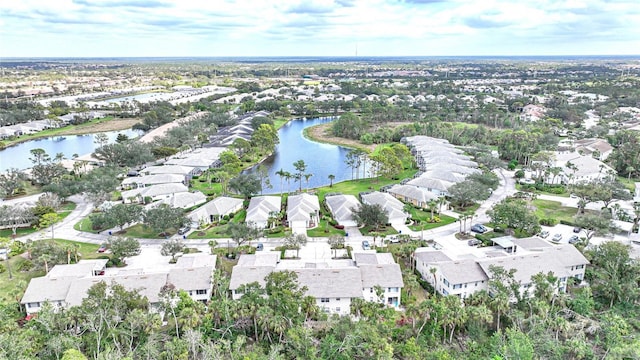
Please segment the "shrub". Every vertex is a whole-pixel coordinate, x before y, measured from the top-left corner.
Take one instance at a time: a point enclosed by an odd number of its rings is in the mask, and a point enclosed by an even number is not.
[[[222,219],[223,219],[223,220],[228,222],[230,220],[230,216],[226,214],[225,214]]]
[[[10,252],[10,256],[15,256],[21,254],[25,252],[25,246],[23,242],[19,241],[14,241],[11,245]]]
[[[0,264],[0,274],[4,273],[6,270],[5,266],[2,264]]]
[[[16,267],[16,271],[22,272],[26,272],[32,270],[34,267],[34,263],[30,260],[25,260],[25,261],[18,263]]]
[[[549,226],[554,226],[558,224],[558,220],[554,218],[544,218],[539,220],[540,224],[540,225]]]

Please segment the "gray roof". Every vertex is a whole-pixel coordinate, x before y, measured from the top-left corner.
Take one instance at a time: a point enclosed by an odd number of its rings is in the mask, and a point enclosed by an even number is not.
[[[429,170],[423,173],[420,177],[424,177],[429,178],[443,180],[451,183],[455,183],[460,182],[464,180],[466,176],[461,174],[455,173],[442,168],[438,168],[434,170]]]
[[[196,268],[174,268],[170,269],[167,279],[167,283],[173,284],[177,289],[188,290],[210,289],[212,285],[211,275],[214,269],[213,267],[198,267]]]
[[[151,175],[154,174],[173,174],[188,175],[194,171],[194,167],[177,165],[162,165],[160,166],[152,166],[145,168],[140,171],[142,173],[146,173]]]
[[[139,196],[144,197],[148,196],[152,197],[156,196],[173,194],[183,192],[188,192],[188,187],[181,183],[168,183],[166,184],[161,184],[153,185],[148,187],[140,188],[122,192],[122,198],[127,199],[131,197]]]
[[[221,196],[214,199],[208,202],[199,208],[191,212],[189,216],[191,219],[198,220],[201,218],[208,218],[212,215],[217,216],[222,216],[234,211],[240,208],[243,204],[243,200],[235,198]]]
[[[231,276],[230,280],[229,289],[234,290],[239,288],[243,285],[249,284],[250,283],[257,282],[260,286],[264,287],[266,283],[265,278],[267,276],[275,269],[275,266],[239,266],[237,265],[233,267]]]
[[[425,203],[438,198],[438,196],[432,192],[420,187],[411,185],[404,185],[396,184],[386,191],[390,193],[399,195],[407,198],[416,200],[420,202]]]
[[[334,218],[339,222],[342,221],[349,221],[353,220],[353,213],[352,208],[358,208],[360,205],[360,203],[354,195],[335,195],[333,196],[329,196],[325,198],[325,201]]]
[[[492,238],[491,241],[496,244],[503,248],[509,248],[515,246],[512,240],[516,239],[512,236],[504,236],[500,237]]]
[[[490,266],[499,266],[508,271],[513,269],[515,270],[514,277],[515,280],[524,284],[531,282],[531,277],[536,274],[552,272],[559,277],[566,277],[570,275],[567,268],[556,259],[542,254],[531,254],[522,256],[509,256],[479,261],[478,263],[487,275],[491,275]]]
[[[131,184],[138,184],[149,185],[167,183],[183,183],[185,180],[185,175],[181,174],[165,173],[160,173],[162,174],[157,174],[142,176],[129,177],[123,180],[122,184],[126,185]]]
[[[480,265],[474,260],[463,260],[459,261],[454,261],[439,263],[438,266],[444,278],[448,280],[450,284],[460,284],[478,281],[484,281],[488,280],[488,276]]]
[[[386,212],[389,218],[389,219],[402,218],[406,218],[408,215],[404,211],[404,204],[390,194],[376,191],[369,193],[361,196],[363,202],[372,205],[380,205]]]
[[[147,298],[150,303],[157,303],[159,300],[159,293],[163,286],[166,285],[167,273],[159,273],[157,274],[140,274],[121,276],[97,277],[78,279],[71,284],[66,300],[67,306],[73,306],[80,305],[86,296],[89,289],[100,282],[104,282],[110,286],[115,283],[123,286],[128,291],[135,291],[140,295]]]
[[[545,251],[542,253],[555,258],[563,264],[564,266],[569,267],[579,265],[584,265],[589,264],[588,260],[574,245],[568,244],[557,246],[553,246],[545,250]]]
[[[63,264],[55,265],[49,272],[46,276],[50,278],[71,277],[77,277],[92,276],[94,271],[100,270],[105,268],[108,261],[107,259],[98,259],[94,260],[82,260],[76,264]]]
[[[182,192],[171,194],[170,197],[161,199],[161,200],[153,204],[156,206],[160,204],[167,204],[175,208],[181,208],[185,209],[204,203],[206,200],[206,195],[199,191],[193,192]]]
[[[71,284],[77,278],[73,277],[59,278],[40,277],[31,279],[20,303],[23,304],[36,302],[55,301],[64,301]]]
[[[536,249],[553,247],[554,246],[544,240],[537,237],[530,237],[528,238],[512,239],[512,242],[520,248],[528,250],[531,249]]]
[[[397,264],[365,264],[359,266],[361,273],[363,288],[370,288],[375,286],[388,287],[404,287],[400,266]]]
[[[320,207],[318,197],[314,195],[304,193],[297,195],[289,196],[287,200],[287,218],[289,221],[296,220],[308,220],[311,218],[310,214],[319,211]]]
[[[189,254],[185,254],[179,257],[174,267],[181,268],[211,267],[215,268],[217,260],[217,256],[205,253],[191,253]]]
[[[292,270],[297,274],[300,287],[306,286],[307,290],[306,295],[318,298],[328,297],[329,298],[343,297],[352,298],[362,298],[362,279],[360,269],[354,267],[352,268],[331,268],[315,269],[313,268]]]
[[[389,264],[396,264],[391,253],[378,253],[358,252],[353,253],[354,260],[358,266],[368,264],[368,265]]]
[[[280,252],[260,252],[258,253],[249,255],[249,254],[242,255],[238,261],[237,266],[273,266],[275,267],[280,260]]]
[[[441,179],[437,179],[430,177],[424,176],[420,176],[420,177],[413,179],[406,184],[420,187],[428,189],[433,189],[441,191],[447,191],[449,187],[453,186],[453,183]]]
[[[271,212],[279,212],[281,209],[281,196],[257,196],[252,198],[247,209],[247,214],[245,220],[246,223],[256,222],[256,223],[268,221]]]
[[[424,263],[427,264],[439,262],[451,261],[452,259],[439,250],[432,251],[431,249],[427,251],[419,251],[421,252],[416,251],[414,257]]]

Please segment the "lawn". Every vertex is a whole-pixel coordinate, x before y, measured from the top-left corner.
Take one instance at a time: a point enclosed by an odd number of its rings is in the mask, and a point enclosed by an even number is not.
[[[329,222],[325,220],[321,220],[319,226],[315,228],[306,230],[308,237],[328,237],[332,235],[338,235],[345,236],[345,231],[342,229],[337,229],[327,223]],[[327,232],[324,231],[327,230]]]
[[[137,224],[125,229],[124,228],[124,232],[120,234],[115,234],[120,236],[136,238],[153,239],[157,239],[161,238],[158,232],[153,230],[150,228],[142,224]],[[172,230],[174,231],[169,231],[169,233],[174,234],[176,233],[177,229]]]
[[[85,217],[74,225],[74,229],[78,231],[87,232],[96,234],[100,232],[102,230],[94,230],[93,227],[90,217]]]
[[[441,222],[436,222],[432,223],[425,221],[430,218],[430,212],[424,212],[428,213],[429,217],[420,222],[420,224],[414,224],[409,226],[410,229],[414,231],[429,230],[450,224],[456,222],[456,218],[449,216],[443,214],[439,216]]]
[[[210,196],[218,194],[218,195],[222,193],[222,184],[213,182],[211,184],[207,181],[201,182],[199,177],[199,179],[191,180],[190,185],[191,190],[197,190],[203,193],[208,196]],[[203,175],[204,179],[206,179],[206,175]]]
[[[333,187],[326,186],[315,189],[316,192],[321,202],[323,201],[326,194],[329,193],[336,193],[357,195],[361,192],[376,190],[379,190],[382,186],[394,184],[400,182],[397,180],[378,177],[379,178],[370,178],[355,180],[345,181],[333,184]],[[413,178],[413,177],[417,171],[415,168],[410,170],[405,170],[399,175],[399,179],[409,178]]]
[[[7,271],[0,273],[0,302],[12,301],[14,300],[19,301],[30,280],[35,277],[44,276],[44,270],[34,270],[22,272],[15,270],[24,262],[28,260],[21,256],[15,256],[10,259],[13,275],[13,279],[9,279],[9,272]],[[99,245],[94,244],[77,242],[67,240],[55,239],[55,242],[62,245],[79,245],[78,252],[81,259],[94,259],[104,255],[96,252]],[[7,263],[4,261],[0,263],[6,267]]]
[[[41,138],[50,137],[62,134],[66,134],[70,129],[75,129],[80,130],[84,128],[90,128],[95,125],[104,122],[108,122],[114,118],[110,116],[105,118],[95,119],[90,121],[86,123],[78,125],[70,125],[58,128],[44,130],[33,134],[22,135],[13,139],[9,140],[5,140],[4,142],[7,147],[19,143]]]
[[[548,200],[537,199],[532,201],[532,203],[536,208],[535,212],[536,216],[540,219],[547,218],[551,218],[555,219],[559,221],[565,221],[571,223],[573,219],[577,212],[577,208],[562,206],[560,202]]]

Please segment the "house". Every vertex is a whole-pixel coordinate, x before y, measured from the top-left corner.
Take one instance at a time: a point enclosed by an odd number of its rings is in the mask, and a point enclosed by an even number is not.
[[[559,167],[562,169],[560,175],[555,177],[550,175],[547,180],[548,183],[553,183],[574,184],[580,182],[589,182],[607,177],[616,173],[614,169],[594,157],[587,155],[581,155],[576,152],[555,152],[555,158],[554,167]]]
[[[370,193],[361,195],[362,202],[369,205],[380,205],[388,217],[388,221],[393,225],[403,225],[409,216],[404,210],[404,204],[390,194],[376,191]]]
[[[197,228],[202,224],[209,224],[221,220],[225,215],[229,215],[242,209],[244,200],[235,198],[227,197],[221,196],[223,197],[218,197],[205,204],[197,209],[193,210],[188,216],[192,222],[192,227]]]
[[[318,197],[316,195],[312,195],[305,193],[289,196],[287,202],[287,222],[289,226],[294,234],[306,234],[307,228],[311,228],[317,226],[319,219],[319,211],[320,209]]]
[[[400,200],[404,202],[409,203],[417,207],[426,208],[428,207],[428,203],[432,201],[437,200],[439,197],[434,193],[425,188],[409,185],[396,184],[386,190],[390,194]]]
[[[356,252],[353,256],[356,266],[361,270],[362,286],[362,293],[364,300],[380,302],[392,307],[397,308],[401,305],[401,290],[404,286],[401,268],[394,260],[391,253],[374,253]],[[382,289],[382,294],[377,294],[377,289]]]
[[[325,203],[327,207],[332,214],[333,218],[341,225],[348,226],[358,226],[357,221],[353,217],[353,210],[360,207],[360,203],[354,195],[334,195],[325,197]]]
[[[431,178],[426,176],[420,176],[414,179],[413,179],[406,183],[406,185],[414,186],[422,188],[433,193],[438,197],[448,195],[448,190],[454,183],[450,182],[440,179]]]
[[[194,167],[189,166],[175,165],[160,165],[156,166],[150,166],[140,170],[140,174],[145,175],[168,174],[177,174],[182,175],[189,179],[200,174],[202,171]]]
[[[299,286],[307,288],[306,295],[315,298],[317,305],[326,312],[332,314],[345,315],[349,314],[352,301],[357,298],[382,303],[395,309],[401,306],[401,290],[403,286],[402,274],[399,265],[395,263],[391,254],[355,253],[353,259],[309,261],[305,260],[280,260],[278,251],[271,253],[258,253],[251,255],[241,255],[237,265],[233,267],[229,288],[234,300],[240,299],[243,295],[242,286],[256,282],[262,287],[266,285],[265,277],[274,271],[293,271],[297,276]]]
[[[202,192],[198,191],[192,192],[183,192],[171,194],[169,197],[166,197],[149,205],[151,207],[155,207],[161,204],[167,204],[173,208],[177,208],[188,209],[205,203],[207,198]]]
[[[170,183],[168,184],[158,184],[147,187],[124,191],[121,194],[124,203],[145,202],[145,199],[149,198],[153,201],[156,201],[168,198],[177,193],[184,193],[188,192],[188,187],[180,183]]]
[[[421,275],[423,279],[427,281],[442,295],[455,295],[463,299],[475,292],[489,289],[488,284],[493,275],[491,267],[501,267],[508,271],[514,270],[514,279],[520,286],[520,293],[529,296],[533,295],[535,289],[532,283],[532,275],[551,272],[558,278],[556,292],[565,292],[569,276],[580,281],[584,278],[585,269],[589,262],[574,246],[569,244],[557,246],[552,245],[535,238],[529,239],[513,239],[513,245],[519,249],[510,254],[500,251],[494,251],[481,258],[453,258],[441,251],[434,251],[429,248],[418,248],[414,254],[416,269]]]
[[[80,305],[87,296],[89,289],[102,281],[108,285],[117,284],[122,286],[129,291],[134,291],[147,298],[153,310],[159,306],[161,289],[170,284],[178,290],[184,290],[193,300],[206,302],[211,298],[212,286],[211,276],[215,268],[216,256],[197,252],[196,254],[186,254],[179,258],[175,265],[168,265],[166,270],[155,272],[147,272],[143,269],[125,269],[109,274],[105,274],[106,259],[90,260],[82,260],[76,264],[54,266],[49,273],[42,277],[33,278],[30,282],[20,303],[28,314],[37,313],[47,301],[56,309],[67,308]]]
[[[247,211],[245,222],[254,227],[262,229],[267,228],[270,219],[277,218],[281,210],[281,196],[257,196],[252,198],[251,199]]]
[[[145,187],[153,185],[171,183],[181,183],[186,185],[188,180],[185,175],[177,174],[152,174],[154,175],[140,176],[134,176],[125,178],[121,183],[121,188],[124,190],[128,190],[138,188]]]
[[[574,145],[575,151],[581,154],[589,155],[601,161],[605,161],[613,151],[613,147],[607,141],[603,139],[590,138],[588,139],[582,139],[574,141]]]

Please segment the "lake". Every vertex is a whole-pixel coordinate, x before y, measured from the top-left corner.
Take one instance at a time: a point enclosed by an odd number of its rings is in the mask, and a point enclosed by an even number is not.
[[[328,177],[331,173],[335,176],[334,183],[346,180],[351,180],[351,170],[345,163],[346,155],[352,150],[339,146],[315,142],[303,137],[303,128],[330,122],[335,118],[329,117],[322,118],[298,119],[290,121],[278,130],[279,142],[273,155],[268,158],[262,163],[268,170],[270,183],[273,187],[269,189],[263,189],[263,194],[275,194],[281,192],[281,177],[275,174],[281,169],[292,174],[296,172],[293,163],[302,159],[307,165],[306,173],[312,174],[309,183],[303,178],[302,183],[302,189],[319,187],[329,185],[330,181]],[[299,188],[299,183],[291,178],[289,190],[294,191]],[[287,180],[283,179],[284,192],[288,191]],[[251,173],[256,171],[256,166],[247,172]]]
[[[94,141],[96,134],[87,134],[85,135],[76,135],[58,136],[33,140],[15,145],[0,151],[0,172],[4,172],[10,168],[26,169],[33,165],[29,159],[31,156],[30,150],[38,148],[42,149],[53,158],[59,153],[63,153],[67,159],[71,159],[75,153],[80,156],[92,153],[98,146]],[[109,140],[109,143],[113,143],[118,135],[122,133],[131,138],[138,137],[141,133],[130,129],[119,131],[105,132]]]

